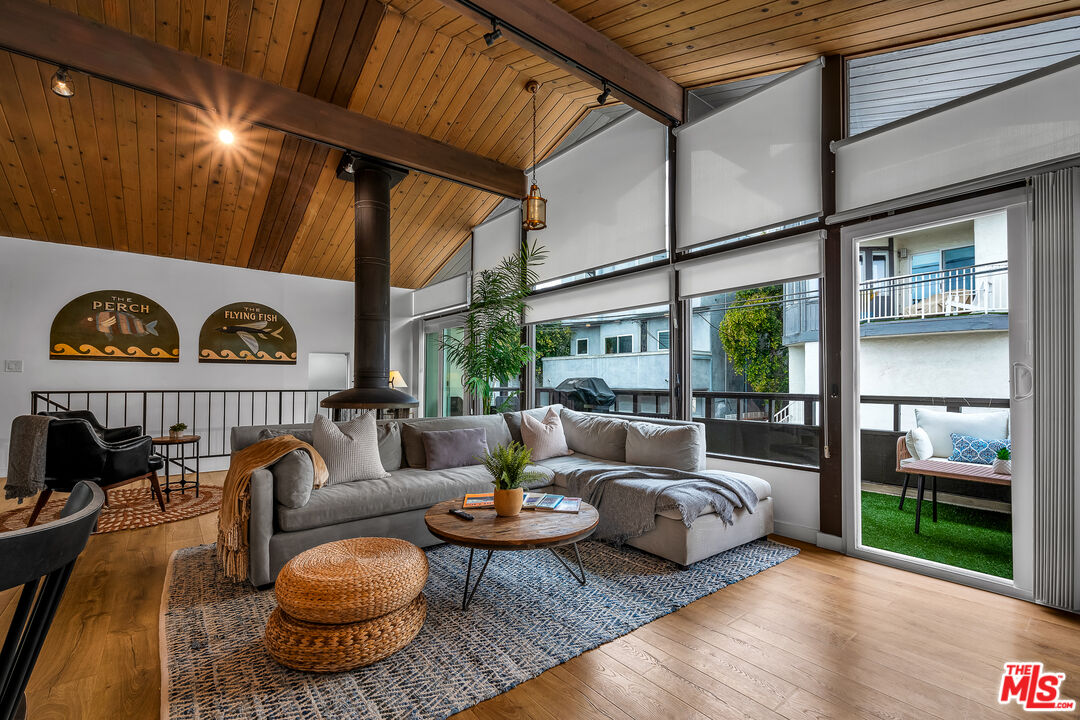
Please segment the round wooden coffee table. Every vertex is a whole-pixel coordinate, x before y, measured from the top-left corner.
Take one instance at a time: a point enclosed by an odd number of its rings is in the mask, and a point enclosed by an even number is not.
[[[463,498],[457,498],[434,505],[425,513],[425,522],[429,531],[438,538],[452,544],[470,548],[462,606],[466,611],[494,551],[514,551],[540,549],[549,549],[580,584],[586,584],[586,577],[577,546],[578,542],[590,536],[596,529],[599,517],[596,508],[582,501],[579,513],[563,513],[524,509],[519,515],[511,517],[499,517],[493,508],[471,509],[467,511],[476,519],[469,521],[450,514],[450,510],[461,509]],[[578,568],[577,573],[553,548],[572,544]],[[475,582],[470,582],[475,550],[487,550],[487,555]]]

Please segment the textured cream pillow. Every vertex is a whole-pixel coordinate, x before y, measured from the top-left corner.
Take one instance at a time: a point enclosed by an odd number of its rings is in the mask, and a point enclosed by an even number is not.
[[[351,421],[338,425],[321,415],[316,415],[313,430],[313,446],[325,462],[329,475],[328,485],[361,480],[384,478],[391,476],[384,469],[380,458],[378,436],[374,412],[368,411]]]
[[[521,423],[521,433],[524,444],[531,450],[531,458],[534,462],[549,458],[571,455],[572,451],[568,448],[559,413],[554,408],[550,408],[542,422],[525,412],[520,413]]]

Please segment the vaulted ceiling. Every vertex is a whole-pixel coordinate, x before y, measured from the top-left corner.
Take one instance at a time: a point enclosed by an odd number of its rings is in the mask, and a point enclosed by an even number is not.
[[[75,74],[76,96],[63,100],[47,90],[54,66],[0,50],[0,234],[338,279],[352,278],[352,190],[334,174],[341,152],[306,140],[238,123],[235,147],[214,141],[222,118],[147,93]],[[504,39],[487,48],[481,27],[435,0],[81,0],[51,0],[54,6],[519,168],[529,165],[531,114],[525,83],[533,77],[542,83],[538,96],[539,154],[545,155],[595,106],[597,88]],[[695,87],[792,68],[823,54],[860,54],[1078,12],[1080,0],[558,0],[557,4],[683,86]],[[493,194],[413,172],[392,193],[392,284],[407,287],[423,286],[466,241],[470,230],[502,199]]]

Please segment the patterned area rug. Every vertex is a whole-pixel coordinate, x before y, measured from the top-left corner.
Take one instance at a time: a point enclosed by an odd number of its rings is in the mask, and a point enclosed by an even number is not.
[[[222,487],[203,484],[200,488],[199,498],[195,498],[194,489],[189,488],[186,493],[173,492],[163,514],[148,487],[124,487],[109,491],[109,505],[103,509],[99,517],[96,533],[105,533],[147,527],[190,518],[219,510]],[[25,528],[36,501],[36,496],[26,501],[18,509],[0,513],[0,532]],[[68,495],[57,493],[46,505],[35,524],[42,524],[58,518]]]
[[[548,551],[496,552],[467,613],[460,608],[468,550],[447,544],[429,549],[428,616],[424,627],[411,645],[384,660],[356,671],[322,675],[298,672],[276,665],[263,646],[264,625],[275,605],[274,592],[228,581],[216,570],[213,545],[178,550],[172,558],[163,595],[162,640],[162,719],[176,720],[207,718],[297,720],[314,718],[441,719],[505,691],[592,648],[615,639],[697,599],[795,556],[798,549],[761,539],[700,562],[683,572],[668,562],[628,547],[618,548],[592,541],[579,544],[589,583],[582,588]]]

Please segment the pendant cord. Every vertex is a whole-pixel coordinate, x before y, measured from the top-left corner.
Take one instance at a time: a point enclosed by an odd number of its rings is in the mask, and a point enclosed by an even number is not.
[[[532,96],[532,163],[532,184],[536,186],[536,177],[535,173],[536,167],[536,97],[537,91],[533,91]]]

